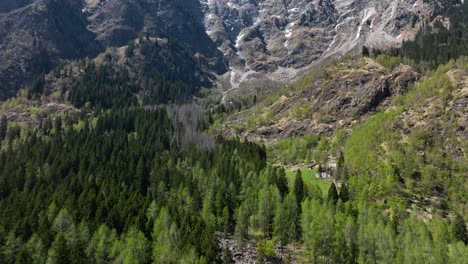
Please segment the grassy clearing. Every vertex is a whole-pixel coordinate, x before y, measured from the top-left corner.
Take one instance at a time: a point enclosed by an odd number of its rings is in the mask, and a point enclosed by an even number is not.
[[[327,195],[329,189],[331,184],[331,181],[327,179],[316,178],[315,175],[317,171],[316,169],[310,169],[302,168],[304,169],[300,169],[301,171],[304,182],[309,188],[314,185],[318,186],[322,192],[323,195]],[[286,176],[288,180],[290,187],[292,188],[296,174],[297,170],[290,170],[286,171]]]

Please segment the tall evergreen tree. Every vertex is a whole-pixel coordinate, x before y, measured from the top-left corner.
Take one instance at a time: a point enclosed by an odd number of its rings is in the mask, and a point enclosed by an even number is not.
[[[348,201],[350,198],[349,190],[348,185],[347,183],[342,183],[341,186],[340,190],[339,197],[344,203]]]
[[[335,183],[332,183],[329,188],[328,193],[328,201],[335,205],[337,202],[339,198],[339,197]]]
[[[50,264],[68,264],[72,262],[71,255],[71,251],[68,242],[63,233],[59,232],[61,233],[58,233],[53,242],[49,250],[48,254],[47,263]]]
[[[451,231],[452,235],[455,239],[463,242],[466,244],[468,244],[468,236],[465,222],[462,216],[458,214],[456,214],[455,217],[452,222],[451,227]]]
[[[277,170],[277,181],[276,181],[278,189],[283,199],[288,192],[288,181],[286,177],[286,173],[284,169],[285,168],[281,168]]]
[[[8,121],[6,117],[6,116],[3,115],[0,121],[0,140],[6,139],[5,138],[7,133],[8,127]]]
[[[301,203],[305,197],[305,187],[304,182],[302,176],[301,170],[298,170],[295,177],[294,186],[294,194],[296,199],[297,205],[298,206],[300,206]]]

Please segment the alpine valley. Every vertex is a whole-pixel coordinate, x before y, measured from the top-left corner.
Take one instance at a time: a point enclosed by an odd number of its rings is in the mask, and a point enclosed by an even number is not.
[[[0,263],[335,263],[468,264],[468,3],[459,0],[21,0],[0,0]]]

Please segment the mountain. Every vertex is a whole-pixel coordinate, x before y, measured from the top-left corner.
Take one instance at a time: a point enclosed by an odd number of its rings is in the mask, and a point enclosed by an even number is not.
[[[200,263],[402,263],[467,263],[468,247],[468,2],[453,0],[372,0],[12,0],[0,2],[0,263]]]
[[[18,89],[28,84],[39,75],[50,70],[59,59],[74,59],[86,56],[95,56],[103,50],[95,35],[86,28],[87,22],[82,16],[80,6],[73,1],[37,0],[39,1],[16,1],[17,4],[1,7],[0,20],[0,56],[2,62],[0,66],[0,99],[5,99],[15,95]]]
[[[301,0],[275,1],[241,0],[201,0],[205,15],[205,22],[207,33],[230,61],[231,72],[229,78],[233,87],[250,78],[268,78],[278,81],[291,79],[303,70],[322,63],[328,59],[350,52],[360,52],[362,46],[383,49],[399,45],[404,40],[412,39],[424,24],[436,19],[444,21],[445,17],[435,17],[437,11],[447,6],[456,5],[457,1],[430,1],[412,0],[408,1],[390,0],[365,1],[357,0],[317,0],[313,1]]]
[[[0,20],[3,25],[0,29],[0,56],[2,63],[0,70],[0,99],[8,98],[16,94],[18,89],[30,83],[43,72],[47,72],[63,60],[74,60],[88,57],[93,58],[107,49],[126,46],[132,41],[141,37],[146,37],[170,39],[178,47],[178,56],[186,57],[191,62],[181,61],[179,66],[186,64],[193,64],[196,60],[202,69],[200,75],[215,75],[224,73],[227,67],[222,54],[205,33],[202,14],[197,1],[170,1],[166,0],[156,1],[115,0],[111,1],[77,1],[36,0],[32,1],[19,1],[0,5]],[[160,66],[170,68],[175,65],[165,65],[163,61]],[[211,83],[204,80],[200,82],[207,86]],[[195,75],[196,69],[188,69]],[[207,77],[213,81],[215,77]]]
[[[4,99],[15,95],[18,89],[29,84],[43,72],[47,72],[61,61],[93,57],[109,48],[124,47],[136,39],[146,37],[170,39],[181,48],[178,56],[185,56],[196,63],[198,69],[191,69],[193,75],[200,79],[198,84],[205,87],[217,86],[224,90],[234,89],[249,79],[270,79],[276,82],[291,80],[310,68],[321,64],[331,58],[350,52],[359,52],[363,45],[373,48],[383,49],[399,45],[403,40],[412,38],[424,24],[436,20],[448,23],[444,16],[436,16],[438,11],[455,4],[456,0],[423,1],[419,0],[404,1],[392,0],[367,1],[355,0],[322,0],[318,1],[295,0],[291,1],[227,0],[188,0],[184,1],[154,0],[71,0],[67,1],[45,0],[4,1],[0,5],[0,20],[3,25],[0,30],[0,56],[2,63],[0,67],[0,98]],[[179,62],[182,66],[188,62]],[[175,65],[166,65],[169,69]]]

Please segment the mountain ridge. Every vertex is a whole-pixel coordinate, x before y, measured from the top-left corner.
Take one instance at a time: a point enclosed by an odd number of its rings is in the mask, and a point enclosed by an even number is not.
[[[200,0],[180,1],[154,0],[113,0],[59,1],[49,0],[19,1],[0,4],[0,20],[5,26],[0,29],[0,58],[5,62],[0,69],[0,79],[2,83],[0,98],[4,99],[13,96],[18,89],[28,85],[43,72],[47,72],[62,60],[92,58],[110,48],[126,46],[136,39],[147,36],[154,38],[170,38],[185,48],[193,59],[201,62],[204,73],[212,76],[206,86],[219,88],[225,91],[225,96],[244,82],[269,79],[280,83],[294,78],[332,58],[349,52],[357,53],[363,45],[376,48],[386,48],[398,45],[404,39],[411,39],[423,24],[433,19],[432,14],[448,5],[455,5],[456,0],[442,0],[427,2],[416,0],[402,2],[394,0],[382,0],[369,2],[357,0],[317,0],[313,1],[297,0],[283,2],[251,0]],[[45,28],[40,26],[42,22],[50,23]],[[71,13],[56,13],[63,9]],[[26,67],[31,63],[36,67]],[[443,17],[436,18],[445,22]]]

